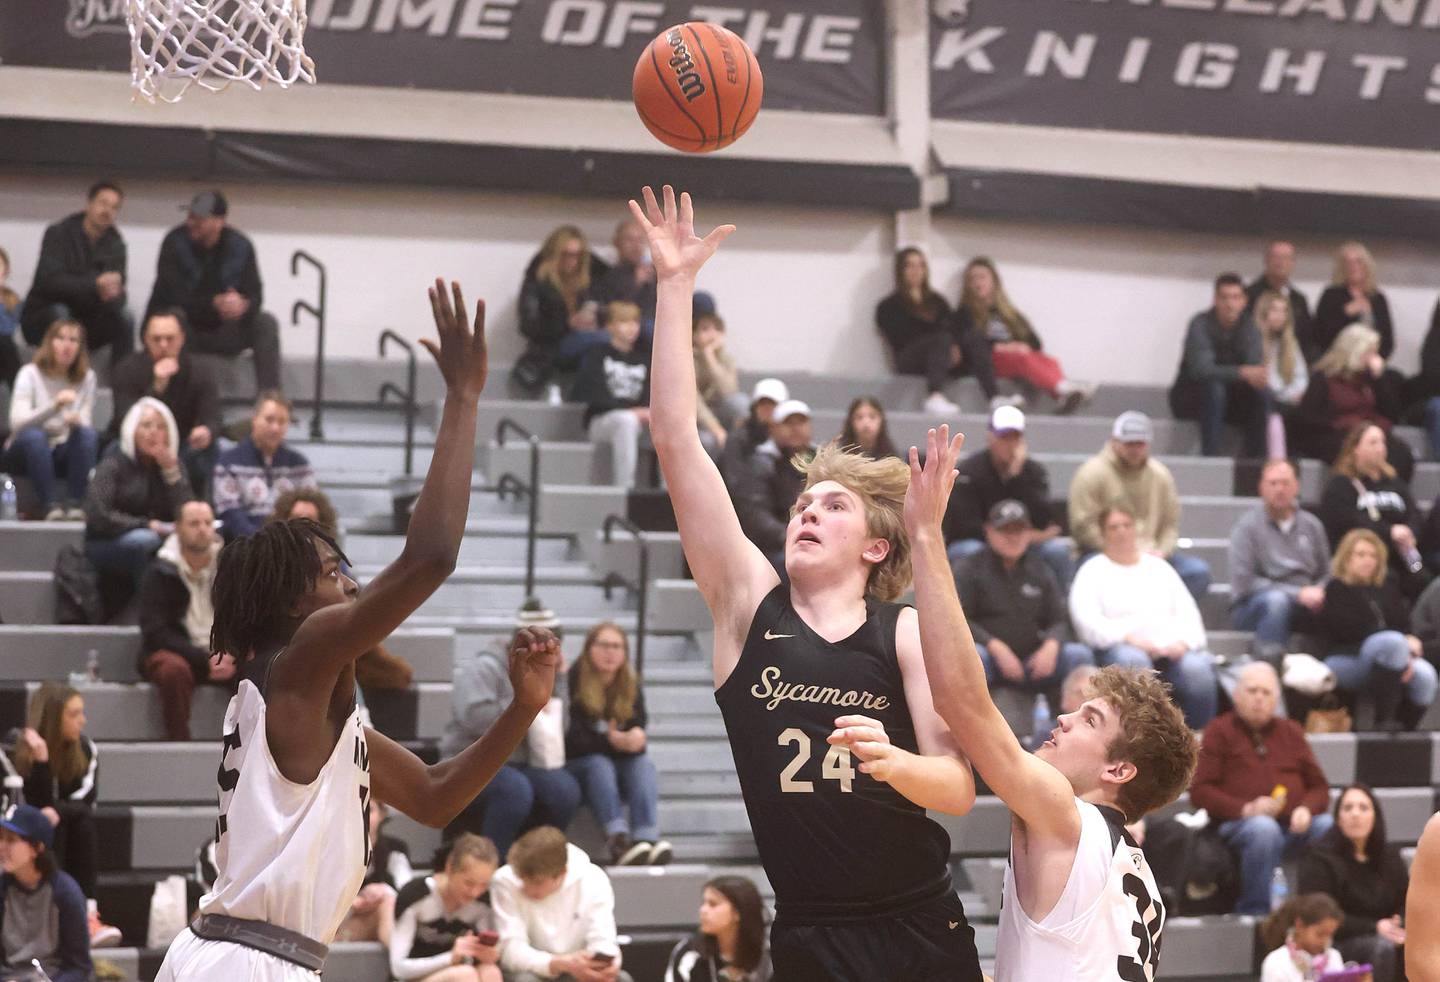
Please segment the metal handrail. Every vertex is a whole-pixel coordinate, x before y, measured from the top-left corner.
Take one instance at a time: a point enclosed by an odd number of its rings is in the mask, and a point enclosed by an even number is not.
[[[317,344],[314,371],[314,412],[310,426],[310,437],[315,440],[324,440],[322,416],[324,400],[323,396],[328,279],[326,266],[319,260],[305,250],[296,250],[291,257],[291,276],[299,276],[299,265],[302,260],[315,267],[319,276],[319,299],[318,306],[303,300],[297,300],[292,307],[291,316],[292,326],[298,326],[301,312],[308,313],[315,318],[317,325]]]
[[[510,417],[504,417],[498,421],[495,433],[495,440],[499,446],[504,447],[506,434],[512,432],[528,441],[530,449],[529,481],[527,485],[511,474],[503,475],[497,483],[497,492],[502,498],[507,488],[517,495],[524,493],[528,494],[528,513],[525,579],[525,596],[527,601],[535,597],[535,573],[541,445],[539,439],[532,432]]]
[[[642,529],[627,517],[616,514],[612,514],[606,517],[602,525],[604,540],[607,544],[613,541],[613,531],[617,527],[631,534],[637,542],[639,556],[638,565],[638,583],[633,583],[618,574],[613,573],[606,578],[608,595],[608,584],[619,582],[631,585],[637,591],[637,627],[635,647],[636,674],[643,676],[649,580],[649,543]]]
[[[409,478],[413,472],[414,429],[417,406],[416,399],[417,375],[417,357],[412,343],[390,329],[384,329],[378,339],[379,358],[385,358],[387,342],[394,342],[405,351],[407,362],[406,388],[404,392],[388,381],[381,385],[378,398],[380,403],[384,404],[387,394],[392,394],[402,401],[405,419],[404,474]]]

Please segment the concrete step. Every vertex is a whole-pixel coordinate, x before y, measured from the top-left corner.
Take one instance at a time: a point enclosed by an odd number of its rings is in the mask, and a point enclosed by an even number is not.
[[[478,566],[490,564],[516,565],[525,562],[527,544],[524,536],[467,534],[461,543],[458,562],[462,566]],[[399,556],[405,545],[405,535],[355,533],[346,535],[343,546],[348,557],[358,566],[382,566],[391,562]],[[573,561],[573,541],[567,536],[538,536],[536,542],[536,563],[541,566],[551,566]]]
[[[597,457],[593,445],[587,440],[575,441],[542,441],[540,448],[540,477],[543,484],[587,484],[599,479]],[[529,481],[531,452],[529,442],[510,435],[503,445],[493,439],[480,448],[481,466],[492,483],[498,482],[503,474],[511,474],[525,482]]]
[[[41,624],[54,622],[55,616],[55,595],[52,571],[0,571],[0,616],[9,624]]]
[[[551,405],[545,402],[526,400],[499,399],[482,401],[479,406],[477,426],[477,447],[485,447],[493,440],[499,440],[497,428],[501,420],[508,417],[522,425],[541,441],[580,442],[586,440],[582,420],[585,407],[575,404]],[[513,440],[521,446],[526,442],[523,437],[511,432],[505,438],[507,443]]]
[[[1193,495],[1228,496],[1234,492],[1235,468],[1234,460],[1227,458],[1167,454],[1156,456],[1171,472],[1181,493]],[[1057,498],[1066,496],[1075,475],[1082,465],[1094,455],[1093,451],[1086,453],[1054,453],[1034,452],[1031,458],[1044,465],[1048,473],[1052,492]]]
[[[416,614],[422,618],[493,614],[508,616],[512,627],[515,612],[526,598],[523,580],[519,575],[502,579],[480,577],[452,577],[421,605]],[[613,590],[609,599],[592,578],[583,581],[552,578],[536,582],[536,591],[552,610],[565,610],[569,616],[610,616],[633,609],[633,602],[627,590],[620,588]]]
[[[538,528],[543,532],[553,534],[589,535],[600,529],[606,517],[613,514],[625,516],[627,509],[627,495],[623,488],[611,486],[574,485],[548,485],[543,485],[539,507]]]
[[[11,571],[53,571],[57,552],[66,545],[83,546],[84,521],[71,522],[5,521],[0,523],[0,568]]]
[[[600,574],[615,572],[632,579],[639,574],[640,543],[628,533],[615,529],[608,543],[603,532],[597,530],[589,535],[577,535],[576,541],[583,556]],[[643,540],[648,552],[648,576],[653,580],[683,577],[686,567],[678,532],[645,532]]]

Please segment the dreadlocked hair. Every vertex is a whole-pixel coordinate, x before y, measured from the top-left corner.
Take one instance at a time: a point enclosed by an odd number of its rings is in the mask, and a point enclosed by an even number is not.
[[[252,535],[238,538],[221,550],[212,591],[214,612],[210,643],[212,653],[229,653],[240,663],[267,646],[285,640],[292,608],[300,598],[313,589],[322,567],[317,541],[327,544],[346,565],[350,563],[330,533],[310,519],[297,519],[269,523]]]

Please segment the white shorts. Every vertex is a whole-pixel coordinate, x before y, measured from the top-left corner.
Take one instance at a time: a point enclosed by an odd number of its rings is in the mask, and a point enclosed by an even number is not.
[[[320,975],[274,955],[231,942],[199,939],[187,927],[173,940],[154,982],[210,982],[223,979],[227,982],[316,982]]]

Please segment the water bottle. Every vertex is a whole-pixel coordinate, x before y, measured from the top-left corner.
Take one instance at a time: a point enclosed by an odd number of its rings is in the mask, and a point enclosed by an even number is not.
[[[7,474],[0,474],[0,520],[7,521],[15,521],[18,516],[17,493],[16,487],[11,477]]]
[[[562,390],[559,384],[555,383],[550,383],[547,388],[547,403],[552,406],[558,406],[562,404],[563,400]]]
[[[1272,912],[1280,908],[1287,901],[1289,894],[1289,886],[1283,868],[1277,866],[1273,873],[1270,891],[1270,908]]]
[[[86,680],[90,683],[97,683],[101,681],[100,664],[100,657],[98,649],[92,648],[88,650],[86,665]]]
[[[23,791],[24,779],[14,774],[8,774],[4,779],[4,811],[7,815],[11,809],[24,803],[24,795]]]
[[[1038,743],[1043,743],[1047,738],[1053,724],[1053,720],[1047,698],[1044,693],[1037,693],[1033,712],[1032,739]]]

